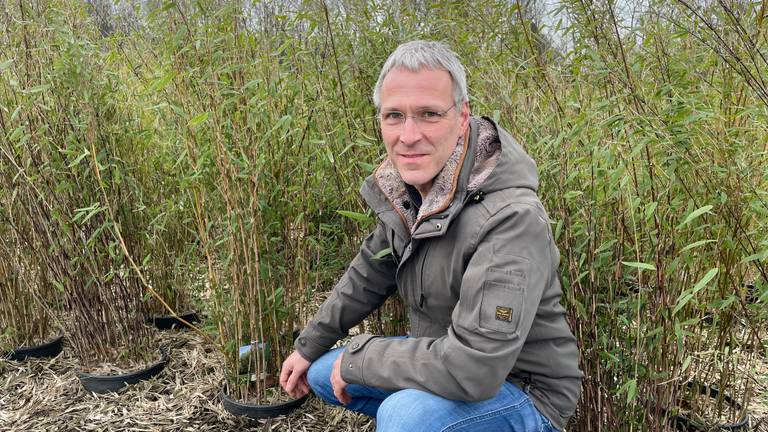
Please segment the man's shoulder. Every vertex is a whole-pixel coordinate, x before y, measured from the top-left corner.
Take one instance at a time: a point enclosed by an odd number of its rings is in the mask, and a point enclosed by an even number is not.
[[[501,189],[488,193],[484,193],[480,192],[482,198],[478,203],[491,216],[501,212],[507,213],[531,210],[537,212],[544,209],[537,193],[527,188],[517,187],[510,187]]]

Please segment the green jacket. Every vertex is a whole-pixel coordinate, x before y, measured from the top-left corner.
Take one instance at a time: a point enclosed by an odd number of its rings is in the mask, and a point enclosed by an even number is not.
[[[347,382],[392,390],[410,388],[427,391],[452,400],[479,401],[493,397],[506,379],[527,390],[536,407],[561,430],[575,410],[581,387],[577,343],[567,324],[560,300],[562,293],[558,273],[560,255],[551,232],[548,216],[537,196],[538,178],[535,163],[506,131],[488,119],[472,118],[468,137],[460,140],[417,214],[400,176],[388,158],[365,182],[360,193],[378,217],[378,228],[364,240],[359,253],[294,345],[301,355],[312,362],[324,353],[397,290],[410,309],[410,339],[390,339],[368,334],[354,336],[342,358],[342,378]],[[371,257],[389,247],[393,252],[380,260]]]

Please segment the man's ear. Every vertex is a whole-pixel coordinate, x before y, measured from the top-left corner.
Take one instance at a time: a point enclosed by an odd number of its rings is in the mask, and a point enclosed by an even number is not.
[[[461,123],[461,135],[465,134],[468,129],[471,112],[470,114],[470,106],[468,101],[464,101],[461,106],[462,108],[460,113]]]

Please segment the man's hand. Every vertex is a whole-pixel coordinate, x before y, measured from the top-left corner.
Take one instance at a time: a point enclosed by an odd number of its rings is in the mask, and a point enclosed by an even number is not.
[[[310,389],[306,375],[311,363],[299,354],[298,351],[294,351],[283,363],[280,375],[280,384],[289,395],[294,398],[299,398],[309,393]]]
[[[343,354],[340,354],[337,358],[333,365],[332,369],[331,378],[331,382],[334,394],[338,401],[345,405],[349,404],[351,401],[351,397],[345,390],[348,384],[342,379],[340,370]]]

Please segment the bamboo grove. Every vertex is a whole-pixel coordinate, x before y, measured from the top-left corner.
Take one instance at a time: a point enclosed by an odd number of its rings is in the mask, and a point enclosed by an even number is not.
[[[766,2],[638,2],[638,14],[620,14],[621,2],[568,0],[557,3],[558,22],[545,24],[536,6],[518,1],[370,2],[365,0],[258,2],[207,0],[123,3],[108,16],[92,2],[69,0],[19,0],[0,3],[0,276],[0,347],[27,345],[64,332],[82,364],[91,366],[123,357],[149,360],[153,355],[146,323],[149,315],[196,308],[208,316],[200,328],[219,349],[228,366],[229,382],[244,400],[263,397],[292,346],[291,337],[315,311],[374,222],[358,195],[360,183],[384,157],[371,92],[384,58],[398,43],[417,38],[446,40],[467,66],[472,112],[493,117],[513,133],[537,162],[545,201],[562,255],[561,269],[570,323],[579,341],[585,375],[581,404],[573,431],[664,430],[662,407],[675,405],[690,380],[713,383],[747,402],[755,395],[755,363],[766,356],[768,225],[768,30]],[[395,299],[364,324],[377,333],[403,334],[408,322]],[[236,378],[244,368],[260,378],[255,389]],[[244,361],[237,350],[248,343],[260,348]],[[558,38],[541,30],[543,26],[558,29]]]

